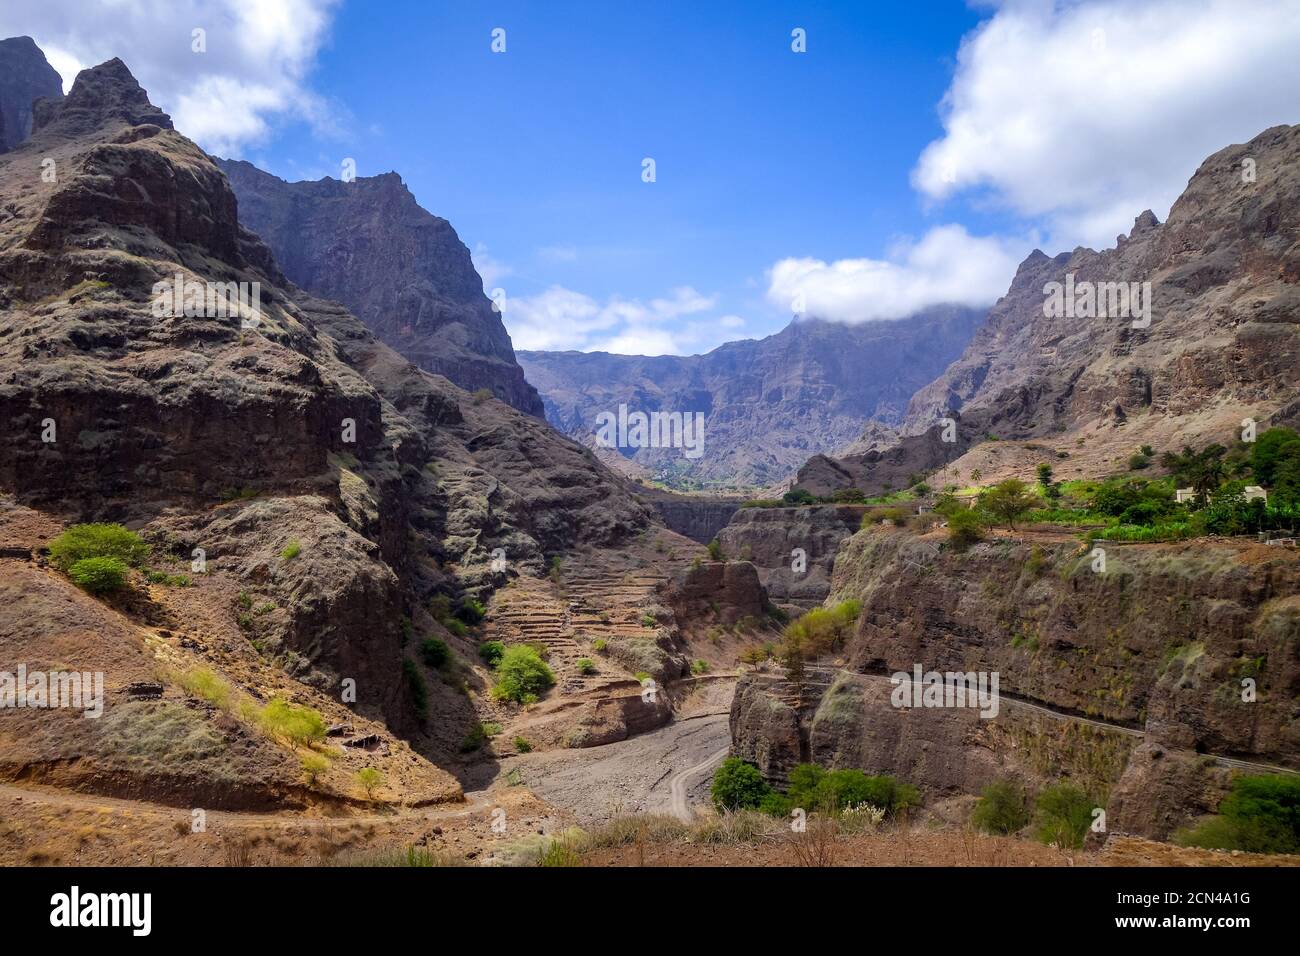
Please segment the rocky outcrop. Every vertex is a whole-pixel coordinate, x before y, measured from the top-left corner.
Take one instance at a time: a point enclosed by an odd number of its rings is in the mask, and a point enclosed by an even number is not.
[[[1300,125],[1268,128],[1249,143],[1223,148],[1201,164],[1162,225],[1148,210],[1137,218],[1129,235],[1118,237],[1116,247],[1098,252],[1084,247],[1051,258],[1036,249],[1021,265],[1006,295],[995,305],[961,357],[912,398],[903,427],[908,436],[892,447],[830,460],[814,457],[799,474],[797,484],[817,493],[851,484],[870,492],[949,462],[990,435],[1015,439],[1043,438],[1073,445],[1074,436],[1090,429],[1093,443],[1110,442],[1116,459],[1145,442],[1159,449],[1224,440],[1246,416],[1262,423],[1285,424],[1300,419],[1300,291]],[[1082,299],[1083,289],[1104,289],[1106,283],[1150,283],[1149,315],[1102,310]],[[1050,282],[1077,287],[1074,307],[1045,315]],[[946,416],[958,421],[952,443],[942,442],[939,421]],[[1253,164],[1254,178],[1242,174],[1247,160]]]
[[[155,654],[167,662],[164,699],[194,700],[177,687],[173,666],[211,667],[254,702],[274,693],[330,713],[348,708],[386,740],[385,772],[414,799],[460,793],[452,779],[391,737],[401,734],[428,756],[449,761],[478,718],[463,687],[418,664],[412,637],[440,634],[467,660],[476,659],[473,643],[448,634],[427,609],[433,593],[486,595],[511,576],[534,573],[575,544],[612,548],[649,527],[653,513],[584,449],[506,403],[470,394],[398,355],[341,306],[306,294],[283,275],[270,250],[236,220],[236,201],[222,172],[153,105],[120,60],[81,73],[65,100],[41,102],[32,138],[0,157],[0,500],[57,528],[72,521],[121,520],[152,543],[157,564],[194,577],[194,587],[156,588],[140,574],[120,614],[145,622],[175,618],[165,634],[127,632],[124,640],[148,643],[142,674]],[[62,602],[0,609],[0,643],[17,633],[17,613],[32,635],[63,629]],[[78,759],[51,735],[0,771],[18,773],[38,760]],[[89,761],[57,778],[92,788],[106,784]],[[35,555],[54,530],[34,535],[10,533],[18,554]],[[62,660],[76,662],[75,642],[99,639],[93,626],[72,629]],[[171,290],[178,278],[193,295],[177,309]],[[53,159],[58,176],[46,182],[34,157]],[[121,758],[136,744],[113,737]],[[271,789],[285,794],[280,767]],[[203,554],[203,570],[189,569],[195,554]]]
[[[685,488],[764,488],[785,481],[812,454],[837,450],[858,439],[868,418],[897,425],[913,393],[958,356],[984,314],[975,310],[943,305],[897,321],[842,324],[814,320],[798,321],[768,338],[728,343],[704,355],[643,357],[595,353],[519,352],[519,361],[545,400],[547,418],[560,430],[587,444],[594,442],[598,415],[627,406],[630,411],[701,412],[704,416],[704,447],[699,458],[685,458],[682,448],[621,448],[619,452],[670,486]]]
[[[711,561],[694,565],[667,584],[663,590],[664,602],[671,608],[676,619],[697,624],[732,626],[748,618],[756,621],[768,612],[768,600],[754,565],[746,561]]]
[[[266,241],[289,280],[315,294],[341,302],[384,342],[426,371],[437,373],[470,392],[485,389],[521,411],[541,417],[542,402],[517,364],[508,333],[485,293],[468,251],[449,222],[422,209],[396,172],[345,182],[332,179],[287,183],[243,161],[218,160],[239,200],[239,221]]]
[[[832,599],[855,598],[864,605],[855,633],[843,652],[844,673],[795,715],[801,735],[791,737],[790,692],[756,676],[741,685],[733,714],[738,753],[763,756],[773,776],[780,776],[803,755],[824,762],[898,774],[936,793],[975,793],[994,776],[1016,777],[1035,787],[1066,776],[1109,804],[1110,827],[1160,838],[1216,802],[1232,760],[1300,769],[1300,716],[1295,695],[1300,669],[1294,650],[1300,631],[1300,558],[1292,551],[1239,541],[1199,541],[1193,544],[1108,546],[1106,573],[1094,573],[1092,557],[1071,539],[1024,541],[1002,537],[958,554],[939,536],[878,527],[857,534],[843,545],[835,564]],[[893,707],[888,675],[920,665],[924,670],[999,673],[1001,706],[995,719],[983,719],[973,709]]]
[[[29,137],[33,129],[34,101],[43,98],[58,99],[62,97],[62,81],[59,75],[48,63],[43,53],[29,36],[0,39],[0,153],[8,151]]]
[[[791,508],[742,508],[736,511],[728,525],[717,534],[725,555],[754,563],[763,586],[774,603],[804,610],[821,604],[830,593],[832,569],[840,544],[857,531],[866,507],[851,505],[828,505]]]

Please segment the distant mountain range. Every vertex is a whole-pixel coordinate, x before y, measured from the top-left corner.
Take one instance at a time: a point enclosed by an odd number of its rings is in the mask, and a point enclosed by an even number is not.
[[[643,357],[603,353],[519,351],[518,361],[543,398],[547,418],[557,429],[591,446],[595,444],[600,414],[628,411],[702,412],[705,425],[703,454],[692,460],[679,448],[621,448],[603,458],[608,463],[621,458],[629,473],[649,474],[671,486],[686,488],[764,488],[787,480],[811,455],[838,450],[860,439],[870,420],[899,426],[913,394],[940,374],[962,351],[986,314],[981,310],[957,306],[937,306],[901,320],[845,324],[813,319],[793,322],[782,331],[762,339],[730,342],[704,355]]]

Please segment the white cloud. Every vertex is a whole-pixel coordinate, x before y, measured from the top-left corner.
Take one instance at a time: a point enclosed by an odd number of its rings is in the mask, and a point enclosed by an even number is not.
[[[679,354],[716,334],[709,323],[681,322],[677,320],[707,312],[716,306],[719,297],[702,294],[688,286],[673,289],[669,295],[645,301],[613,296],[601,302],[591,296],[556,285],[537,295],[507,298],[503,318],[516,348],[526,350],[564,350],[601,351],[642,355]]]
[[[491,256],[485,243],[477,242],[471,254],[472,262],[481,279],[485,293],[491,296],[492,290],[498,286],[501,279],[512,274],[513,270],[510,266]]]
[[[1293,0],[1127,0],[1073,3],[1008,2],[962,42],[955,76],[942,105],[944,136],[925,148],[913,173],[914,186],[936,200],[967,189],[985,189],[1018,215],[1041,218],[1051,229],[1050,249],[1069,249],[1076,245],[1109,246],[1143,209],[1150,208],[1162,219],[1202,159],[1229,144],[1243,142],[1272,125],[1300,121],[1300,6]]]
[[[178,129],[212,153],[239,156],[243,148],[267,138],[273,121],[300,118],[326,134],[334,130],[333,108],[307,86],[307,79],[326,37],[337,0],[111,0],[94,4],[78,0],[6,0],[0,8],[0,36],[31,35],[61,75],[67,91],[79,70],[118,56],[127,64],[155,104],[170,113]],[[192,52],[192,30],[206,30],[206,52]]]
[[[544,261],[552,263],[563,262],[575,262],[578,258],[578,250],[572,246],[547,246],[537,249],[537,256]]]
[[[1029,242],[991,237],[972,237],[961,225],[947,225],[930,230],[918,243],[896,245],[888,259],[844,259],[829,263],[813,258],[789,258],[779,261],[768,271],[768,300],[781,309],[835,321],[856,322],[902,318],[930,305],[947,303],[980,306],[989,305],[1005,292],[1019,262],[1030,249]]]

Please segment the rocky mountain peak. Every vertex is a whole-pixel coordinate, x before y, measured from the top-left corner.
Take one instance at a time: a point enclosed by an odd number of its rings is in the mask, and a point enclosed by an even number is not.
[[[78,74],[67,97],[59,101],[43,101],[36,110],[34,130],[49,130],[68,136],[75,136],[90,132],[109,122],[119,122],[134,126],[150,125],[169,130],[174,128],[169,116],[150,102],[148,95],[122,60],[114,58]]]
[[[398,173],[392,171],[347,182],[335,178],[289,183],[242,161],[218,160],[239,200],[239,220],[268,243],[287,275],[296,285],[344,304],[387,344],[427,371],[438,373],[470,392],[485,389],[521,411],[541,417],[543,403],[517,363],[509,335],[485,293],[469,251],[449,222],[423,209]]]
[[[31,37],[23,36],[0,40],[0,154],[13,148],[29,136],[33,125],[33,103],[41,98],[62,98],[62,82],[60,76],[50,65]]]

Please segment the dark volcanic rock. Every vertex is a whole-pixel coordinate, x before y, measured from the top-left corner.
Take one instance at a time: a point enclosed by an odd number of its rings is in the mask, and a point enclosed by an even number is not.
[[[806,609],[820,605],[830,593],[832,570],[839,545],[857,531],[867,507],[852,505],[827,505],[793,508],[743,508],[736,511],[729,524],[717,534],[726,556],[753,562],[772,602]],[[801,570],[796,570],[796,550],[803,550]]]
[[[648,469],[665,482],[682,487],[762,488],[784,481],[812,454],[835,451],[859,439],[868,418],[898,425],[912,395],[958,356],[985,313],[956,306],[939,306],[900,320],[849,325],[815,320],[800,321],[767,338],[728,343],[704,355],[650,357],[570,352],[519,352],[520,365],[545,398],[547,419],[562,431],[588,444],[593,442],[599,413],[619,410],[702,412],[705,416],[703,455],[692,461],[679,449],[619,449],[636,465]]]
[[[396,173],[357,178],[349,183],[331,179],[287,183],[243,161],[218,160],[239,200],[239,221],[267,241],[288,278],[314,294],[341,302],[383,341],[423,369],[441,374],[469,392],[484,388],[529,415],[542,415],[542,402],[516,363],[509,335],[485,294],[469,252],[449,223],[421,208]]]
[[[285,279],[267,246],[236,222],[236,200],[223,173],[154,106],[122,63],[115,60],[81,73],[66,100],[42,103],[32,138],[0,157],[0,425],[0,497],[50,517],[51,523],[115,519],[141,531],[163,562],[205,551],[207,566],[193,600],[209,600],[194,627],[202,640],[254,656],[322,708],[337,707],[341,680],[356,680],[355,714],[380,721],[436,756],[454,753],[474,713],[469,699],[444,681],[432,681],[427,691],[430,720],[422,720],[403,660],[411,632],[450,636],[427,612],[432,594],[487,594],[510,574],[539,573],[545,561],[575,545],[613,546],[650,526],[652,512],[583,448],[535,418],[491,398],[476,397],[398,355],[337,303],[314,298]],[[261,294],[256,323],[223,309],[168,310],[157,288],[178,276],[201,287],[256,282]],[[13,613],[26,613],[31,635],[60,632],[66,621],[0,607],[0,644],[14,631]],[[74,660],[75,643],[99,634],[90,627],[70,634],[62,659]],[[492,550],[500,548],[510,569],[491,571]],[[59,173],[45,182],[38,159],[49,157]],[[61,575],[48,578],[62,589],[76,591]]]
[[[0,39],[0,154],[26,140],[33,129],[33,103],[41,98],[62,98],[62,82],[58,73],[49,65],[43,53],[29,36]]]

